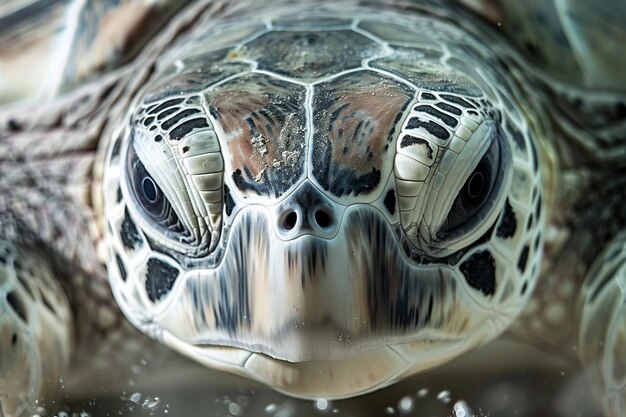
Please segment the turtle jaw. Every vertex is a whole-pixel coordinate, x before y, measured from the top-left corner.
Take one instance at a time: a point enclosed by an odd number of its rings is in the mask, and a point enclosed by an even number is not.
[[[273,238],[272,223],[262,210],[252,210],[233,225],[228,235],[229,241],[222,263],[216,268],[200,267],[188,270],[176,283],[151,320],[155,325],[192,350],[223,346],[272,358],[277,363],[340,363],[396,345],[412,345],[421,370],[436,365],[495,335],[480,335],[481,328],[494,329],[484,323],[490,313],[470,297],[456,270],[448,265],[419,263],[403,253],[392,225],[375,208],[352,206],[345,210],[336,238],[328,239],[307,235],[288,241]]]
[[[260,353],[241,348],[209,345],[191,345],[166,331],[161,334],[164,343],[180,353],[206,366],[237,374],[271,386],[286,395],[307,399],[342,399],[366,394],[389,385],[409,375],[435,367],[447,362],[475,346],[467,339],[445,340],[426,339],[377,347],[340,360],[318,360],[294,362],[282,360]]]

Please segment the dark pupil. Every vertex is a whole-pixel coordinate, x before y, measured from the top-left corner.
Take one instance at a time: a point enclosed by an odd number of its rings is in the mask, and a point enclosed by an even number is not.
[[[458,203],[466,214],[471,214],[481,206],[489,190],[486,182],[492,180],[492,161],[488,158],[483,158],[474,171],[467,180],[460,194]]]
[[[153,203],[157,201],[158,195],[158,191],[156,185],[151,177],[145,177],[142,181],[142,188],[144,195],[149,202]]]
[[[484,175],[480,172],[474,172],[471,176],[467,184],[467,196],[473,199],[479,196],[484,187],[485,183]]]
[[[159,222],[166,220],[170,217],[171,207],[159,187],[149,173],[132,148],[129,157],[129,170],[132,176],[132,183],[135,194],[141,204],[149,215]]]

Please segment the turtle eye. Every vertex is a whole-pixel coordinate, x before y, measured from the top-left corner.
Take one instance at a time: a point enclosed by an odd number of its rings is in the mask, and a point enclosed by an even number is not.
[[[475,168],[467,178],[458,193],[449,211],[446,219],[438,233],[438,238],[444,238],[465,232],[474,222],[482,220],[493,205],[498,196],[498,189],[501,182],[501,156],[500,141],[495,134],[494,140]]]
[[[147,217],[157,225],[165,229],[167,233],[172,233],[178,235],[185,235],[185,228],[173,208],[169,201],[153,177],[147,170],[131,145],[128,155],[128,170],[131,188],[134,195],[139,205],[147,215]]]

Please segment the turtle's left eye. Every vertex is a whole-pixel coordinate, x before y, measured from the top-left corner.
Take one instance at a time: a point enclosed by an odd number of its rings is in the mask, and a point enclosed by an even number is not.
[[[504,173],[502,171],[504,167],[502,162],[501,139],[496,132],[487,151],[463,184],[450,208],[445,221],[438,232],[438,238],[446,238],[464,233],[468,229],[472,229],[472,225],[483,220],[498,199]]]
[[[165,229],[166,234],[184,235],[186,230],[173,208],[171,204],[153,177],[147,170],[139,158],[132,145],[129,150],[128,159],[128,170],[130,183],[132,191],[138,203],[146,214],[150,221],[161,228]]]

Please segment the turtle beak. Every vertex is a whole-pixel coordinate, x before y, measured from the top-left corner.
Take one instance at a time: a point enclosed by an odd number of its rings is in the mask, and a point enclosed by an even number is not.
[[[194,345],[217,345],[241,348],[291,362],[318,360],[342,360],[371,349],[409,340],[454,340],[462,338],[486,318],[484,309],[476,308],[470,303],[459,303],[458,278],[454,269],[443,265],[422,265],[411,260],[402,252],[393,228],[376,209],[365,206],[346,208],[335,232],[320,236],[316,226],[308,224],[309,231],[304,233],[306,222],[297,220],[293,239],[275,239],[276,218],[266,211],[254,210],[242,211],[240,219],[229,232],[226,255],[216,268],[198,268],[187,271],[173,291],[170,304],[155,319],[159,325],[181,340]],[[284,206],[303,213],[302,207],[292,203]],[[301,191],[311,197],[311,189],[304,186]],[[320,206],[334,207],[326,201],[320,200]]]

